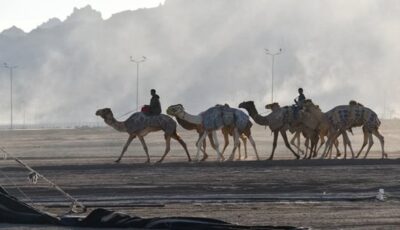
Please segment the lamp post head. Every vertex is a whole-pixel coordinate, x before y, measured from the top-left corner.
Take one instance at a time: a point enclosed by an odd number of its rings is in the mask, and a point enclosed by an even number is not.
[[[283,51],[281,47],[278,52],[272,53],[267,49],[265,49],[266,54],[269,55],[273,56],[278,55]]]
[[[135,60],[131,55],[130,57],[130,61],[132,62],[136,62],[134,63],[138,64],[142,62],[146,61],[147,58],[145,56],[141,56],[143,57],[139,60],[137,59]]]

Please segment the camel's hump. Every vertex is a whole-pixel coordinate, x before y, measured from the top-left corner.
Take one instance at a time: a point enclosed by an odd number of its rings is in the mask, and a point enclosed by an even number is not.
[[[170,117],[164,114],[149,116],[148,116],[141,112],[139,112],[132,114],[125,122],[125,124],[128,130],[128,132],[138,132],[146,128],[151,127],[161,128],[163,130],[168,134],[172,134],[176,129],[176,122]]]

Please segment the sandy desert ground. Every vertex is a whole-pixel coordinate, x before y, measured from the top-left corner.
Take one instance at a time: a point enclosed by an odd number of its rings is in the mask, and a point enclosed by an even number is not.
[[[253,133],[262,161],[255,161],[254,151],[248,146],[249,158],[245,161],[217,163],[214,151],[209,150],[210,158],[204,163],[188,163],[183,149],[174,141],[171,152],[163,164],[143,164],[146,155],[137,139],[132,143],[121,163],[117,164],[113,162],[118,156],[127,137],[125,133],[119,133],[108,127],[80,129],[28,130],[0,130],[0,145],[57,184],[70,194],[84,203],[90,209],[104,207],[144,217],[169,216],[191,216],[216,218],[233,223],[249,225],[288,225],[309,227],[315,229],[400,229],[400,121],[388,120],[382,122],[381,131],[385,137],[386,147],[390,160],[381,160],[380,146],[377,138],[368,159],[344,160],[294,160],[293,155],[288,152],[280,138],[274,161],[265,161],[272,149],[272,136],[270,130],[254,124]],[[68,211],[68,202],[60,193],[48,187],[41,179],[37,185],[30,184],[27,179],[28,172],[11,159],[0,160],[0,183],[15,196],[27,202],[31,201],[44,210],[59,214]],[[163,135],[159,133],[152,133],[146,139],[153,163],[161,157],[164,147]],[[181,135],[188,145],[191,156],[195,156],[196,133],[180,130]],[[362,142],[361,130],[355,130],[354,134],[351,138],[354,149],[358,150]],[[384,189],[388,199],[384,202],[375,200],[374,197],[380,188]],[[43,229],[44,227],[4,225],[0,226],[9,229]],[[19,187],[29,198],[24,197],[15,186]],[[45,229],[68,229],[48,226]]]

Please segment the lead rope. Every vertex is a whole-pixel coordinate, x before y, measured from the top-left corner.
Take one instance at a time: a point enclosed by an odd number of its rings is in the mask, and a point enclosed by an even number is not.
[[[29,203],[32,205],[33,205],[33,202],[31,198],[24,192],[20,189],[16,183],[6,174],[1,170],[0,171],[0,172],[3,176],[4,177],[10,182],[11,182],[14,187],[28,202]],[[9,194],[10,194],[9,191],[7,191],[4,187],[3,189]]]
[[[59,186],[48,179],[41,174],[36,171],[19,159],[12,154],[3,149],[5,148],[4,147],[0,147],[0,151],[4,153],[6,158],[7,156],[14,160],[21,165],[30,171],[28,178],[32,183],[36,184],[38,179],[41,178],[43,179],[54,188],[64,195],[67,198],[72,201],[70,208],[70,212],[75,213],[82,213],[86,212],[86,207],[80,202],[62,189]]]
[[[134,112],[139,112],[135,109],[130,111],[129,111],[117,117],[117,119],[119,119]]]

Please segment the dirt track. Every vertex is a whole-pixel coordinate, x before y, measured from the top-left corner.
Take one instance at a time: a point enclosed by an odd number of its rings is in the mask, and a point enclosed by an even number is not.
[[[137,142],[133,143],[126,156],[120,164],[113,163],[122,147],[126,136],[107,128],[79,130],[54,130],[1,132],[2,144],[8,151],[15,154],[31,166],[90,207],[105,207],[144,217],[165,216],[196,216],[217,218],[234,223],[256,225],[285,225],[304,226],[320,229],[358,228],[363,229],[396,229],[400,224],[400,170],[396,143],[400,129],[395,130],[391,124],[386,130],[387,149],[389,149],[391,160],[379,160],[379,144],[375,146],[370,156],[375,159],[359,160],[293,160],[283,146],[279,146],[276,156],[277,161],[248,161],[215,163],[215,156],[210,157],[210,162],[200,163],[187,163],[183,152],[177,144],[172,145],[172,153],[167,158],[164,164],[145,165],[143,151]],[[45,186],[41,180],[37,186],[26,183],[27,172],[11,160],[0,161],[2,172],[16,183],[36,202],[41,202],[49,211],[60,213],[67,210],[58,206],[67,204],[61,195]],[[266,159],[271,146],[269,133],[260,127],[253,132],[262,158]],[[161,135],[152,134],[147,141],[151,152],[153,162],[160,157],[164,146]],[[195,155],[194,148],[191,144],[196,136],[192,133],[182,132],[183,137],[190,147],[191,156]],[[377,193],[379,188],[383,188],[389,197],[388,201],[382,202],[372,199]],[[13,188],[12,183],[3,176],[0,182],[20,198],[24,198]],[[358,133],[353,137],[355,145],[361,143]],[[254,159],[253,150],[249,148],[250,159]]]

